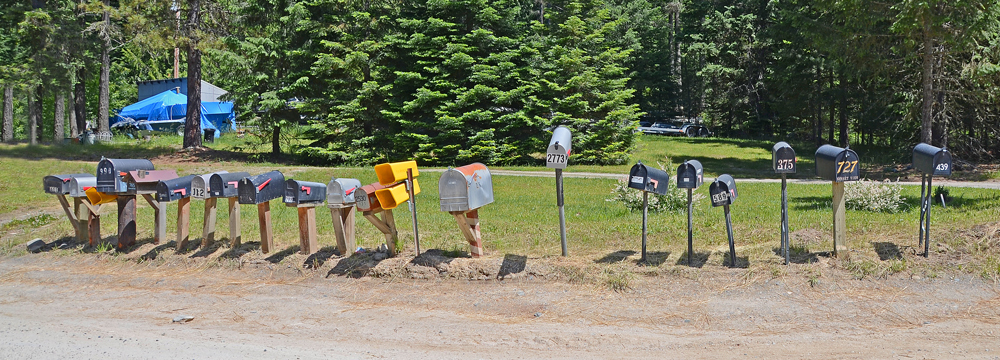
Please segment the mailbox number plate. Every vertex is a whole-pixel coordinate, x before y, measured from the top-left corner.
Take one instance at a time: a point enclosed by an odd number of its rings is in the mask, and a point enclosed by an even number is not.
[[[721,193],[714,194],[710,197],[712,197],[712,202],[716,204],[719,204],[727,202],[729,198],[729,194],[726,192],[719,192]]]
[[[203,198],[207,197],[206,193],[204,188],[192,188],[192,196],[198,198]]]
[[[844,161],[838,162],[838,169],[837,173],[839,177],[840,174],[850,174],[855,171],[856,166],[859,161],[857,159],[852,161]]]
[[[948,171],[949,167],[949,164],[945,163],[942,163],[937,165],[935,170],[940,171]]]
[[[795,163],[794,159],[781,159],[777,160],[777,169],[775,170],[794,170],[795,168]]]
[[[547,163],[554,164],[566,164],[567,162],[567,156],[563,154],[547,154]]]
[[[361,208],[362,209],[370,209],[371,205],[367,194],[365,194],[365,196],[356,197],[357,203],[357,207]]]

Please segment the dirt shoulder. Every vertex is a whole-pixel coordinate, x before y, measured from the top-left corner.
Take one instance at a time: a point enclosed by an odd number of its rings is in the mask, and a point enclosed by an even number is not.
[[[0,358],[260,358],[288,359],[391,358],[657,358],[668,357],[835,358],[1000,358],[1000,292],[994,283],[961,274],[932,279],[897,276],[875,280],[859,280],[830,268],[814,281],[805,281],[794,265],[788,275],[770,278],[747,269],[697,269],[676,274],[635,278],[629,291],[616,292],[599,285],[551,278],[543,269],[502,280],[417,279],[410,277],[355,278],[332,271],[336,263],[312,270],[288,264],[260,262],[208,266],[187,262],[136,262],[104,254],[61,255],[55,252],[0,259]],[[184,314],[195,317],[188,323],[174,323],[173,319]],[[502,268],[503,259],[484,259]],[[404,266],[425,266],[411,259]]]

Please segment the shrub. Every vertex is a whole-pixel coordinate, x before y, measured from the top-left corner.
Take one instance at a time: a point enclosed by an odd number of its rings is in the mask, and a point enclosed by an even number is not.
[[[670,182],[668,185],[668,190],[666,195],[659,195],[652,192],[648,198],[648,210],[651,212],[674,211],[678,211],[686,209],[687,203],[686,191],[677,188],[675,183]],[[611,202],[621,202],[629,211],[641,211],[643,202],[643,192],[629,187],[627,178],[618,180],[611,192],[611,196],[605,200]],[[663,164],[658,163],[659,167],[670,174],[672,165],[669,161],[665,167]],[[702,196],[699,193],[692,196],[692,203],[697,203]]]
[[[886,180],[881,182],[867,179],[860,181],[847,183],[845,191],[846,205],[848,209],[868,211],[893,213],[904,210],[905,201],[902,196],[902,186],[897,183]]]

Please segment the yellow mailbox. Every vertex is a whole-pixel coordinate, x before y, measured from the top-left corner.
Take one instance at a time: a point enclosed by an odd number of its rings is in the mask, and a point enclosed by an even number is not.
[[[117,200],[117,195],[113,194],[105,193],[97,191],[96,187],[91,187],[85,191],[87,198],[92,205],[98,205],[112,202]]]
[[[387,185],[402,181],[407,180],[407,170],[412,168],[412,176],[416,177],[419,175],[416,162],[415,160],[401,162],[380,164],[375,166],[376,174],[380,184]]]
[[[374,192],[382,208],[387,210],[396,208],[399,205],[409,200],[409,195],[407,191],[405,183],[399,183]],[[419,182],[414,178],[414,195],[419,194],[420,190]]]

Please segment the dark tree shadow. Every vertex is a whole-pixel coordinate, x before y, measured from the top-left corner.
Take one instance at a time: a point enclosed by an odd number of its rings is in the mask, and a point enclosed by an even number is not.
[[[77,243],[75,237],[71,236],[65,236],[61,238],[56,240],[49,243],[43,243],[43,245],[35,251],[33,253],[47,252],[59,249],[82,248],[85,243]]]
[[[446,252],[439,249],[431,249],[422,253],[418,256],[411,260],[411,263],[415,265],[438,268],[440,265],[449,263],[454,260],[455,256],[449,256],[449,252]]]
[[[176,254],[181,255],[185,255],[192,252],[200,246],[200,239],[199,241],[195,241],[189,240],[188,242],[183,248],[176,252]],[[175,245],[176,245],[176,241],[172,241]],[[196,256],[191,256],[192,258]]]
[[[628,250],[619,250],[606,255],[599,259],[595,260],[595,263],[611,263],[622,262],[627,258],[637,253],[636,251]]]
[[[640,266],[647,266],[658,267],[664,263],[671,253],[667,251],[661,251],[659,252],[647,252],[647,255],[645,261],[641,259],[636,260],[636,264]]]
[[[505,255],[499,271],[497,275],[497,279],[503,280],[509,275],[521,273],[525,270],[526,266],[527,257],[522,255],[506,254]]]
[[[220,256],[220,258],[231,259],[237,259],[256,248],[260,248],[260,241],[252,241],[250,242],[242,243],[236,247],[231,247]],[[230,241],[228,239],[223,243],[230,244]]]
[[[155,240],[151,237],[146,237],[148,238],[139,239],[132,245],[126,248],[117,250],[121,253],[131,253],[137,250],[143,246],[147,244],[152,244]],[[109,236],[109,239],[115,236]]]
[[[899,247],[895,243],[887,242],[877,242],[873,244],[874,248],[878,255],[881,261],[894,260],[899,260],[903,258]]]
[[[279,263],[287,257],[298,252],[301,246],[298,245],[293,245],[293,246],[273,254],[265,259],[265,260],[274,264]]]
[[[353,278],[360,278],[365,276],[377,265],[379,261],[375,261],[373,257],[367,253],[360,254],[356,254],[352,256],[340,259],[336,265],[328,272],[327,277],[335,275]]]
[[[804,264],[814,263],[818,261],[820,256],[827,257],[832,256],[832,253],[828,251],[824,252],[810,252],[805,246],[799,245],[790,245],[789,250],[790,253],[789,258],[789,263]],[[783,259],[782,249],[776,246],[773,250],[774,254]]]
[[[198,251],[191,255],[190,258],[206,257],[216,252],[220,248],[222,247],[224,243],[220,241],[213,241],[207,246],[202,248]],[[200,238],[198,243],[200,246]]]
[[[736,256],[736,263],[732,265],[732,258],[727,251],[724,256],[723,265],[732,268],[749,268],[749,257],[742,257]]]
[[[693,255],[690,258],[690,264],[689,261],[689,253],[687,252],[683,253],[676,263],[676,265],[688,265],[692,267],[701,268],[706,264],[709,258],[710,254],[709,252],[699,252],[695,251]]]
[[[324,265],[327,260],[334,256],[339,254],[339,252],[335,246],[328,246],[321,249],[315,253],[310,255],[303,263],[303,267],[309,269],[315,269],[319,268]]]

